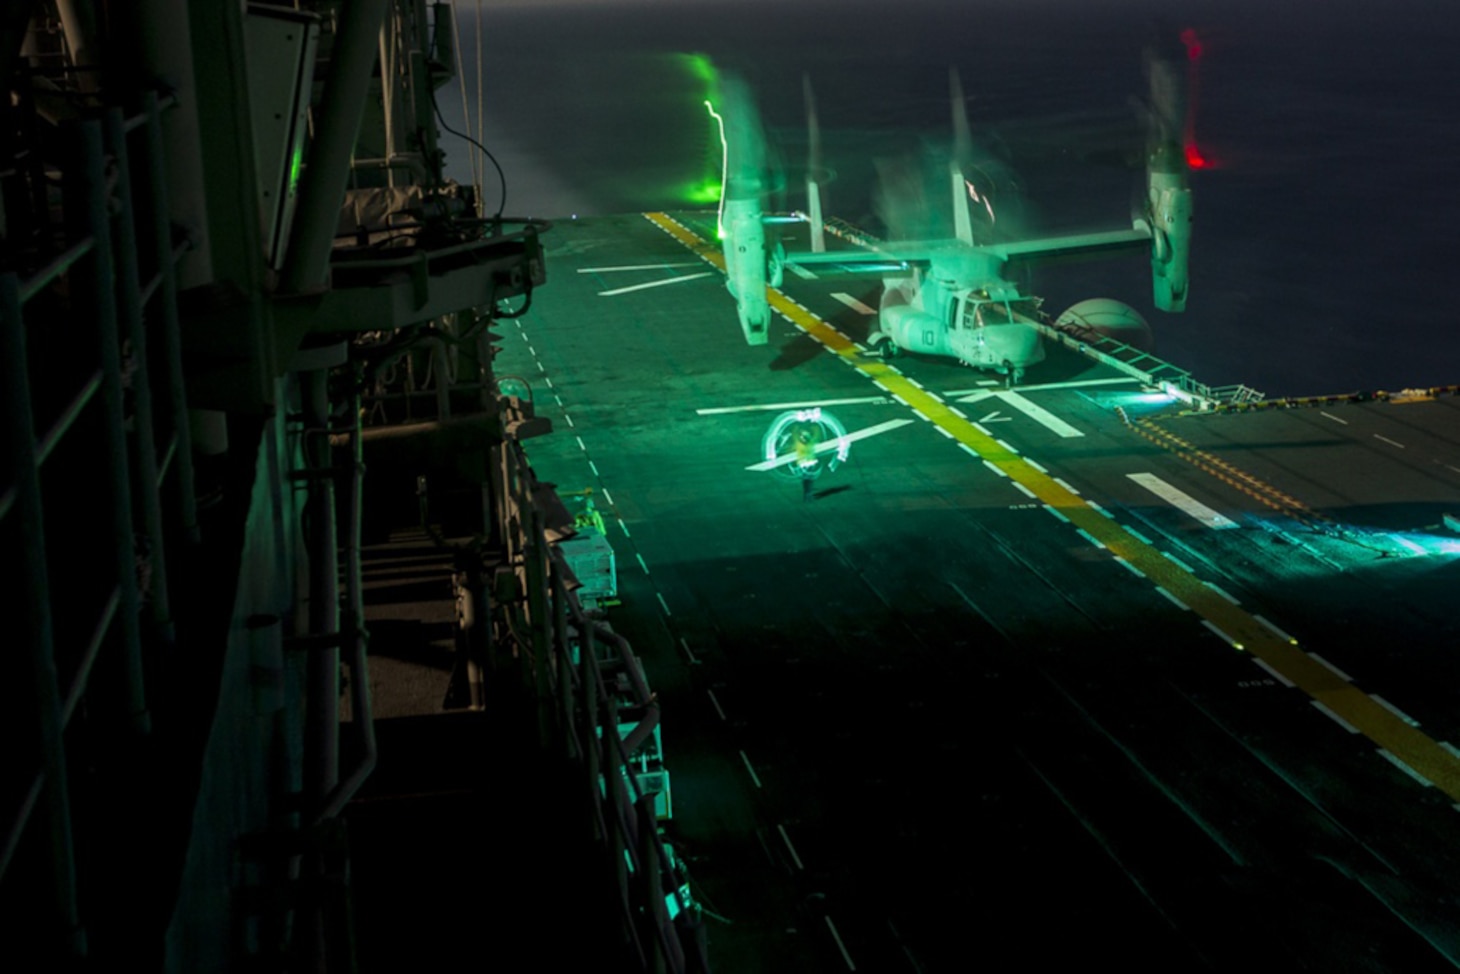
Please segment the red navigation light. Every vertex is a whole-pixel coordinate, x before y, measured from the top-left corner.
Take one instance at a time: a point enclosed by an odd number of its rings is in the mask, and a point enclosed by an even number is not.
[[[1189,169],[1196,170],[1211,168],[1213,164],[1201,151],[1196,142],[1194,134],[1196,112],[1199,88],[1199,74],[1198,63],[1203,53],[1203,48],[1195,28],[1185,28],[1179,35],[1180,40],[1186,49],[1188,58],[1188,96],[1183,136],[1184,155]]]
[[[1182,31],[1179,36],[1187,51],[1188,60],[1193,62],[1199,60],[1203,53],[1203,48],[1195,29],[1187,28]]]

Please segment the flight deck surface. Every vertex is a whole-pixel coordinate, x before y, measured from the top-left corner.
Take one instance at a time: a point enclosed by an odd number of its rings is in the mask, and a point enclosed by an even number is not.
[[[592,487],[618,559],[621,600],[607,619],[635,645],[663,702],[663,739],[676,810],[667,832],[687,863],[717,970],[957,970],[1007,957],[1024,964],[1118,957],[1124,969],[1443,970],[1460,951],[1451,920],[1460,884],[1454,592],[1460,537],[1443,526],[1460,508],[1460,405],[1444,397],[1188,417],[1123,375],[1058,349],[1016,389],[950,360],[905,356],[888,363],[861,353],[879,286],[874,280],[786,274],[767,346],[745,345],[721,273],[695,251],[713,254],[714,213],[560,222],[546,237],[550,279],[521,318],[502,323],[497,375],[520,375],[556,432],[527,444],[537,474],[567,492]],[[837,417],[854,440],[843,464],[815,480],[810,500],[786,469],[764,471],[763,436],[779,415],[818,409]]]

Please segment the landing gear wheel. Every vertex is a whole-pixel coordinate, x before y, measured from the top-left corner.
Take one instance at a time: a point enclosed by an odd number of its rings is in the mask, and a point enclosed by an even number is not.
[[[1001,371],[1003,371],[1006,377],[1006,388],[1012,388],[1022,381],[1024,373],[1023,369],[1015,367],[1011,360],[1005,359],[1001,365]]]
[[[869,346],[872,354],[885,361],[895,358],[900,354],[901,348],[886,333],[876,332],[869,339]]]

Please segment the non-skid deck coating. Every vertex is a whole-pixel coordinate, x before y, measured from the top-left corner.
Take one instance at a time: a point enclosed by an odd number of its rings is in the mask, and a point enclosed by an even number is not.
[[[1156,427],[1128,428],[1115,414],[1149,415],[1138,386],[1062,353],[1030,372],[1016,396],[953,361],[907,357],[888,364],[861,354],[878,288],[870,281],[787,275],[768,346],[745,347],[718,266],[713,214],[654,214],[559,224],[548,236],[550,283],[505,333],[497,370],[526,377],[558,432],[529,446],[539,473],[564,489],[594,488],[618,554],[624,603],[609,618],[633,640],[665,702],[665,746],[675,785],[675,839],[710,919],[712,954],[722,970],[956,970],[1015,956],[1024,964],[1118,957],[1127,969],[1229,969],[1240,962],[1323,969],[1446,969],[1457,830],[1455,559],[1442,515],[1460,510],[1456,404],[1448,400],[1204,417],[1149,416]],[[763,433],[780,410],[820,405],[863,436],[807,504],[794,480],[755,467]]]

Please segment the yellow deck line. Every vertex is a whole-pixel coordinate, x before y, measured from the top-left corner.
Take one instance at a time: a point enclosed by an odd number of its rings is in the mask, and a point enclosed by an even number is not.
[[[1127,532],[1119,523],[1090,507],[1085,501],[958,414],[940,398],[922,389],[886,362],[863,356],[861,347],[829,323],[810,313],[778,290],[766,288],[771,307],[854,366],[878,386],[901,399],[1058,512],[1135,567],[1226,636],[1240,648],[1253,654],[1451,797],[1460,803],[1460,761],[1427,735],[1409,724],[1258,621],[1252,614],[1224,598],[1196,576],[1175,564],[1158,550]],[[724,271],[724,261],[719,249],[662,212],[645,216],[696,254]]]

